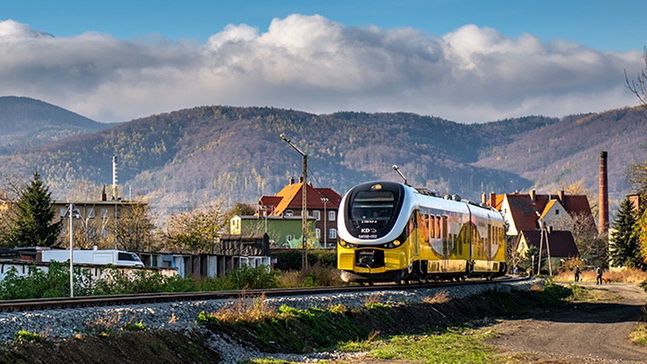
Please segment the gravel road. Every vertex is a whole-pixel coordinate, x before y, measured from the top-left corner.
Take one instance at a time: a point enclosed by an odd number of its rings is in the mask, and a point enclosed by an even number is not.
[[[574,363],[647,363],[647,347],[635,345],[628,340],[628,336],[639,320],[641,309],[647,302],[647,294],[641,289],[633,285],[619,284],[609,284],[595,287],[603,290],[608,300],[578,304],[570,309],[542,315],[538,314],[529,319],[515,320],[503,320],[493,328],[500,335],[490,343],[508,352],[523,353],[529,362]],[[594,287],[595,285],[585,283],[581,286]]]

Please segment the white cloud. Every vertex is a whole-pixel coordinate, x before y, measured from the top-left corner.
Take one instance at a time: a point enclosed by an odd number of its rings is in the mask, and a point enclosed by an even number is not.
[[[565,115],[570,113],[594,111],[633,104],[634,100],[624,87],[624,70],[640,70],[641,52],[614,53],[599,51],[564,41],[543,42],[528,33],[515,38],[506,36],[493,29],[467,25],[441,36],[432,36],[410,28],[391,29],[347,27],[320,16],[291,15],[282,19],[274,19],[265,33],[247,25],[229,25],[202,45],[170,41],[144,42],[118,40],[108,35],[87,33],[72,37],[55,38],[12,20],[0,21],[0,94],[38,97],[100,120],[122,120],[194,105],[217,104],[275,106],[318,112],[332,112],[340,110],[385,111],[410,111],[464,121],[480,121],[528,114]]]

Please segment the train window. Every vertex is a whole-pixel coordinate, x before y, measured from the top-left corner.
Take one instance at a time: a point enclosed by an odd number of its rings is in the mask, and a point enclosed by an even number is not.
[[[435,217],[435,221],[436,227],[435,225],[436,231],[435,229],[436,235],[436,239],[440,239],[441,235],[441,232],[440,217],[438,216]]]
[[[430,216],[429,221],[428,219],[429,225],[429,233],[430,239],[434,239],[435,237],[435,220],[433,216]]]
[[[447,216],[443,216],[442,219],[442,236],[443,240],[447,240],[447,233],[448,227],[447,220]]]
[[[356,221],[365,220],[374,220],[385,225],[391,219],[394,207],[395,207],[395,198],[393,192],[389,191],[361,191],[363,192],[358,192],[352,203],[351,210],[352,219]]]

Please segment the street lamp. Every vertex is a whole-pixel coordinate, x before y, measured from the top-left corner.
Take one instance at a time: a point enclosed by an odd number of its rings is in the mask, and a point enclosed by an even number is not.
[[[307,199],[306,195],[307,187],[307,154],[304,152],[294,144],[292,142],[284,133],[280,133],[280,138],[289,145],[302,156],[302,176],[303,180],[302,193],[302,213],[301,211],[302,219],[302,268],[306,270],[308,265],[307,256],[307,242],[306,240],[308,216],[307,211]]]
[[[324,206],[324,212],[323,210],[324,218],[323,222],[324,224],[324,247],[327,248],[327,221],[326,206],[329,200],[327,197],[321,197],[321,201],[323,202]]]
[[[79,210],[75,209],[73,203],[70,203],[68,208],[64,216],[65,217],[69,217],[69,279],[70,297],[72,298],[74,297],[73,286],[73,218],[79,219],[80,215]]]

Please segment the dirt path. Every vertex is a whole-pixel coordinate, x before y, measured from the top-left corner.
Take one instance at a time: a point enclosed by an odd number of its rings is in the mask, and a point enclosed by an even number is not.
[[[584,283],[583,286],[602,290],[596,293],[603,297],[602,301],[579,304],[568,310],[536,316],[530,319],[516,320],[503,320],[494,327],[495,332],[499,333],[498,337],[490,342],[501,349],[529,362],[554,363],[579,363],[583,362],[608,363],[647,363],[647,347],[635,345],[628,340],[628,336],[638,322],[642,306],[647,302],[647,294],[641,289],[633,285],[613,284],[598,286]]]

